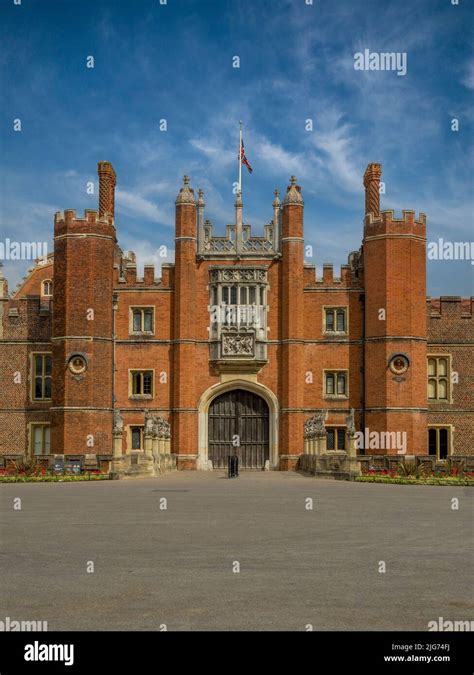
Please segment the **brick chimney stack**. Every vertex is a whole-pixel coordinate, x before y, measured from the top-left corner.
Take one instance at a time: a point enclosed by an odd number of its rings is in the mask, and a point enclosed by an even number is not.
[[[99,188],[99,218],[107,214],[114,218],[115,192],[116,180],[116,175],[111,163],[106,161],[100,161],[98,164]]]
[[[365,199],[365,215],[372,213],[374,217],[380,217],[380,180],[382,172],[381,164],[375,163],[368,164],[368,165],[364,175]]]

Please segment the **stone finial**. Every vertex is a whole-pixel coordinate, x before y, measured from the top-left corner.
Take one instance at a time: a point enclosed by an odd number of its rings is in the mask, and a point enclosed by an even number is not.
[[[120,410],[116,408],[115,410],[114,408],[113,419],[113,434],[116,435],[122,434],[124,428],[124,424],[123,419],[120,413]]]
[[[107,161],[100,161],[98,164],[99,188],[99,216],[110,215],[114,218],[115,200],[116,173],[111,163]]]
[[[354,419],[355,415],[355,411],[354,408],[351,408],[348,414],[345,419],[347,429],[348,433],[351,438],[355,433],[355,423]]]
[[[280,200],[279,195],[280,194],[278,189],[275,189],[274,194],[274,198],[272,206],[277,209],[280,205],[281,204]]]
[[[242,199],[242,195],[240,191],[236,193],[235,206],[236,207],[242,207],[243,204]]]
[[[198,192],[198,198],[197,205],[200,207],[204,207],[205,205],[204,199],[203,196],[204,194],[202,189],[199,189]]]
[[[145,409],[144,412],[144,431],[145,435],[152,435],[153,433],[154,418],[152,414],[153,413],[150,413],[149,409]]]
[[[194,190],[189,187],[189,176],[185,175],[183,178],[183,186],[180,190],[175,202],[176,205],[183,204],[190,204],[195,205],[196,203],[194,195]]]
[[[303,201],[301,191],[301,187],[297,184],[297,180],[295,176],[291,176],[290,180],[290,184],[287,189],[283,204],[285,205],[290,204],[294,204],[303,205]]]
[[[8,284],[7,279],[5,279],[3,272],[3,262],[0,261],[0,298],[8,298],[9,294],[8,293]]]
[[[369,163],[365,172],[363,181],[365,189],[365,213],[367,214],[371,213],[376,217],[380,216],[380,180],[382,172],[382,166],[378,163]]]

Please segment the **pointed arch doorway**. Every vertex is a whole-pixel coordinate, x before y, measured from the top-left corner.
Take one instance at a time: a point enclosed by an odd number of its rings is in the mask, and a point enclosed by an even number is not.
[[[213,398],[209,405],[208,416],[208,457],[214,469],[226,469],[228,455],[239,454],[239,464],[242,469],[264,469],[266,461],[270,459],[270,431],[269,427],[270,419],[269,406],[263,398],[254,392],[244,389],[236,388],[225,392]]]

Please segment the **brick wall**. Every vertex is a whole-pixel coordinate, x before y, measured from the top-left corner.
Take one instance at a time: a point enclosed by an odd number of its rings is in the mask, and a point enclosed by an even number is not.
[[[452,453],[462,455],[474,455],[474,360],[473,356],[474,334],[474,322],[473,318],[474,298],[464,299],[457,297],[443,297],[427,300],[428,342],[428,354],[451,355],[451,364],[454,375],[451,387],[451,400],[447,402],[429,402],[428,425],[447,424],[453,427],[452,438],[453,444]]]

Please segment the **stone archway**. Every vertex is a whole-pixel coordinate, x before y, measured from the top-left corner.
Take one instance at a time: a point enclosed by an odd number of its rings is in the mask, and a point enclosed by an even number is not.
[[[198,469],[209,469],[209,413],[212,402],[224,393],[235,391],[250,392],[263,400],[264,406],[261,406],[260,411],[256,411],[255,418],[264,417],[263,411],[266,407],[268,411],[268,432],[267,439],[263,438],[262,441],[267,443],[270,468],[278,468],[279,464],[278,447],[278,400],[270,389],[256,382],[236,378],[213,386],[204,392],[199,402],[199,446]],[[249,437],[250,443],[253,438]]]
[[[208,458],[212,463],[214,469],[226,469],[229,455],[237,454],[239,458],[239,465],[241,469],[264,469],[269,458],[269,409],[265,400],[255,393],[242,389],[234,389],[217,395],[210,403],[208,414]]]

